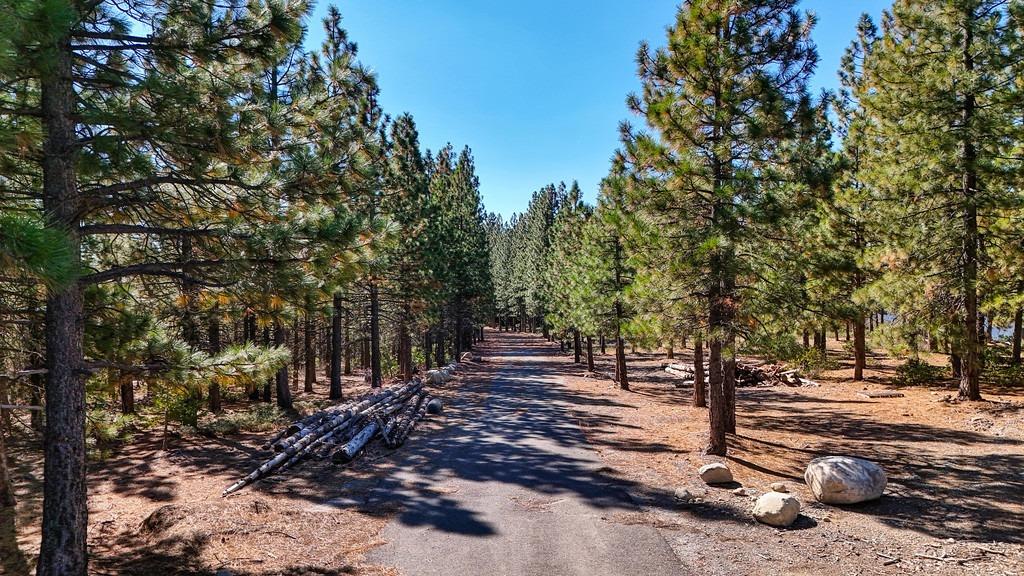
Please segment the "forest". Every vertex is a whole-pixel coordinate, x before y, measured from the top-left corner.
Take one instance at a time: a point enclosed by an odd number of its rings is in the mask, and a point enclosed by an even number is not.
[[[705,415],[701,453],[725,458],[737,436],[738,396],[749,358],[796,367],[807,376],[829,369],[837,349],[852,358],[852,381],[859,385],[883,354],[899,360],[895,378],[912,385],[953,382],[951,403],[981,402],[989,390],[1024,385],[1021,351],[1024,298],[1024,196],[1020,192],[1024,135],[1024,4],[1013,0],[895,0],[878,23],[863,15],[838,70],[820,70],[812,33],[817,18],[794,0],[684,0],[657,44],[641,43],[635,59],[640,89],[626,98],[628,113],[599,190],[585,191],[571,179],[536,190],[524,211],[506,218],[486,210],[471,147],[423,148],[412,114],[382,110],[376,75],[362,61],[336,7],[317,23],[307,1],[10,0],[0,19],[0,507],[20,507],[4,443],[37,449],[42,458],[37,576],[85,575],[90,562],[88,489],[93,467],[143,435],[198,438],[271,428],[353,398],[353,391],[409,382],[506,333],[537,333],[593,375],[629,392],[640,350],[685,358],[689,404]],[[814,74],[839,74],[840,90],[811,93]],[[309,27],[323,27],[323,45],[309,47]],[[607,354],[613,371],[603,376],[599,365]]]

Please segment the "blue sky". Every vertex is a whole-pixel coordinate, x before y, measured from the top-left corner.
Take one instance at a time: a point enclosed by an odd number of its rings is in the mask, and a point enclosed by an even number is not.
[[[422,145],[435,151],[449,141],[459,148],[467,144],[473,149],[486,208],[506,216],[524,210],[532,193],[549,182],[578,180],[588,200],[592,201],[618,142],[617,124],[624,119],[639,123],[625,107],[625,96],[639,87],[633,61],[640,40],[663,45],[665,27],[673,21],[677,0],[520,0],[508,3],[480,0],[344,0],[337,2],[351,38],[358,43],[360,60],[378,74],[382,106],[392,115],[410,111],[418,124]],[[839,58],[854,35],[859,14],[866,11],[877,17],[891,2],[880,0],[804,0],[803,7],[818,14],[818,25],[814,33],[821,58],[814,88],[834,87]],[[309,46],[318,46],[322,37],[319,22],[326,10],[327,3],[318,5],[310,31]]]

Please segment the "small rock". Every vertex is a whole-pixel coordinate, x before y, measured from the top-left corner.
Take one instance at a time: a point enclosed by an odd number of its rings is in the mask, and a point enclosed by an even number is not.
[[[707,484],[725,484],[733,481],[733,477],[731,472],[726,465],[719,463],[711,463],[701,467],[698,472],[701,479]]]
[[[805,471],[805,480],[815,498],[823,503],[834,504],[852,504],[877,499],[882,495],[888,480],[883,469],[875,463],[863,459],[841,456],[828,456],[812,460]]]
[[[753,507],[752,514],[757,521],[776,527],[787,527],[793,524],[800,512],[800,502],[793,496],[778,492],[769,492],[758,498]]]
[[[688,489],[684,488],[680,488],[675,490],[674,494],[674,498],[678,501],[683,502],[690,502],[694,500],[694,496]]]
[[[438,398],[432,398],[427,405],[427,413],[433,415],[441,414],[443,410],[443,406],[442,401]]]
[[[788,486],[784,483],[780,482],[775,482],[770,485],[770,489],[772,492],[785,493],[789,492]]]
[[[460,362],[472,362],[474,358],[473,353],[468,351],[463,353],[460,357]]]
[[[737,496],[751,496],[754,494],[746,488],[740,487],[733,490],[733,494]]]

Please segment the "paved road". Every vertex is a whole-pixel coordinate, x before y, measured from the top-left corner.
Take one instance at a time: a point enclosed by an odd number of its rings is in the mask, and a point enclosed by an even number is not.
[[[561,385],[561,374],[570,367],[564,359],[543,358],[550,351],[535,337],[491,333],[485,363],[473,368],[473,377],[490,386],[486,400],[448,433],[417,444],[397,477],[392,476],[374,492],[373,499],[394,499],[402,502],[403,510],[385,529],[382,536],[389,543],[371,553],[372,562],[395,566],[406,576],[446,575],[485,576],[637,575],[650,576],[688,574],[658,531],[650,525],[627,522],[639,510],[626,494],[628,485],[605,474],[599,459],[567,412],[573,403],[601,401],[574,395]]]

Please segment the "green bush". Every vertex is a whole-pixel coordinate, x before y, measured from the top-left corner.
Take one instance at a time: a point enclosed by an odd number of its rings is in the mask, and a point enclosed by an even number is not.
[[[743,344],[741,353],[765,357],[768,362],[788,362],[800,357],[805,351],[793,335],[786,333],[756,333],[747,337]]]
[[[86,416],[86,429],[87,447],[90,453],[90,457],[97,459],[103,459],[109,456],[114,447],[122,441],[130,440],[132,432],[137,429],[137,417],[130,415],[125,415],[100,408],[89,410]]]
[[[829,357],[826,353],[816,348],[804,349],[801,346],[801,353],[796,357],[789,360],[790,364],[798,368],[804,373],[811,376],[815,376],[819,374],[823,371],[836,369],[838,366],[837,362]]]
[[[897,368],[893,383],[897,385],[905,386],[924,385],[948,378],[949,375],[945,367],[932,365],[926,362],[916,358],[911,358]]]
[[[1001,364],[997,365],[992,365],[985,371],[985,375],[992,379],[992,382],[1000,386],[1013,387],[1018,387],[1024,385],[1024,366],[1008,364]]]
[[[217,435],[229,435],[241,432],[263,432],[277,429],[284,414],[276,405],[267,403],[257,403],[243,411],[227,413],[205,422],[200,428],[201,432]]]

